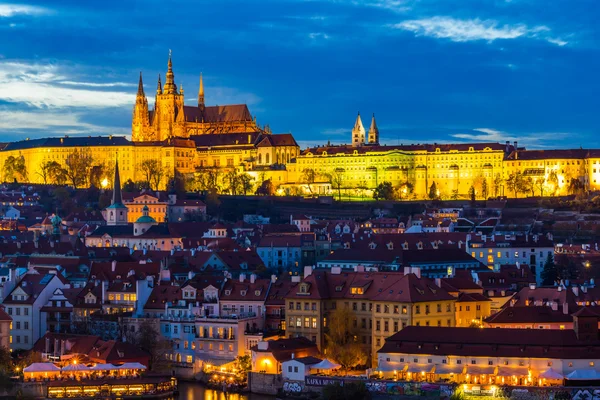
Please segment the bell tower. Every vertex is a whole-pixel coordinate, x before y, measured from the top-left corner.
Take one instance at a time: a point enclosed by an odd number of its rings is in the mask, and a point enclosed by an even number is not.
[[[160,88],[160,77],[159,80],[159,88],[157,91],[153,125],[156,131],[156,140],[163,141],[175,136],[186,136],[185,125],[184,97],[183,90],[178,90],[174,76],[171,50],[169,53],[168,68],[164,87]]]
[[[352,130],[352,146],[355,147],[359,147],[365,144],[365,139],[366,133],[360,115],[360,113],[358,113],[355,123],[354,127]]]

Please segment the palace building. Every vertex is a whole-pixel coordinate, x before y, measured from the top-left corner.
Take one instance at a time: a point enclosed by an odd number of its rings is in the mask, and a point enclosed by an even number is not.
[[[268,125],[260,126],[245,104],[210,106],[205,104],[204,82],[200,74],[197,106],[184,105],[184,88],[176,86],[172,59],[169,54],[164,86],[159,76],[152,110],[149,105],[141,74],[132,116],[131,139],[116,136],[96,137],[65,136],[20,141],[0,144],[0,181],[14,181],[36,183],[64,183],[80,187],[88,187],[95,171],[95,183],[108,187],[113,183],[114,165],[118,161],[122,182],[147,180],[141,165],[155,159],[163,172],[157,189],[164,189],[170,178],[178,174],[189,178],[202,176],[207,169],[215,171],[222,181],[228,172],[248,173],[253,180],[253,192],[262,181],[270,179],[277,194],[342,195],[348,198],[371,197],[376,187],[383,182],[390,182],[402,199],[424,199],[435,189],[435,196],[445,199],[467,198],[474,188],[477,198],[496,196],[516,197],[569,194],[575,189],[600,190],[600,150],[527,150],[514,143],[403,144],[389,145],[381,144],[379,128],[373,115],[367,131],[359,114],[349,132],[350,144],[311,147],[301,150],[291,134],[272,134]],[[70,171],[59,180],[45,169],[53,161],[65,169],[79,157],[86,157],[84,171]],[[516,173],[528,184],[516,185],[506,181]],[[225,191],[228,184],[223,182],[218,189]]]

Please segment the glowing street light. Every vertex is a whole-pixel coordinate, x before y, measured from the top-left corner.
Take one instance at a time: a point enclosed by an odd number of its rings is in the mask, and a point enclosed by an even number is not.
[[[103,188],[107,188],[109,183],[108,179],[106,178],[104,178],[101,182],[102,189]]]

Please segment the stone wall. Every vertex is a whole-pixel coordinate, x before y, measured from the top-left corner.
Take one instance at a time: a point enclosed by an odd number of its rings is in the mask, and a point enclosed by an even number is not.
[[[276,395],[279,390],[283,388],[283,377],[279,374],[267,374],[252,372],[248,372],[248,384],[249,388],[252,393],[272,395]]]

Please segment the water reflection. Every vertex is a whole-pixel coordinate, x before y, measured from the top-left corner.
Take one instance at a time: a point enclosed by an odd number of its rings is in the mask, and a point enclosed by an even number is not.
[[[204,387],[197,383],[185,382],[178,382],[179,392],[179,396],[174,398],[169,398],[169,400],[226,400],[273,400],[275,397],[253,394],[248,394],[228,393],[226,394],[219,390],[216,390]]]

